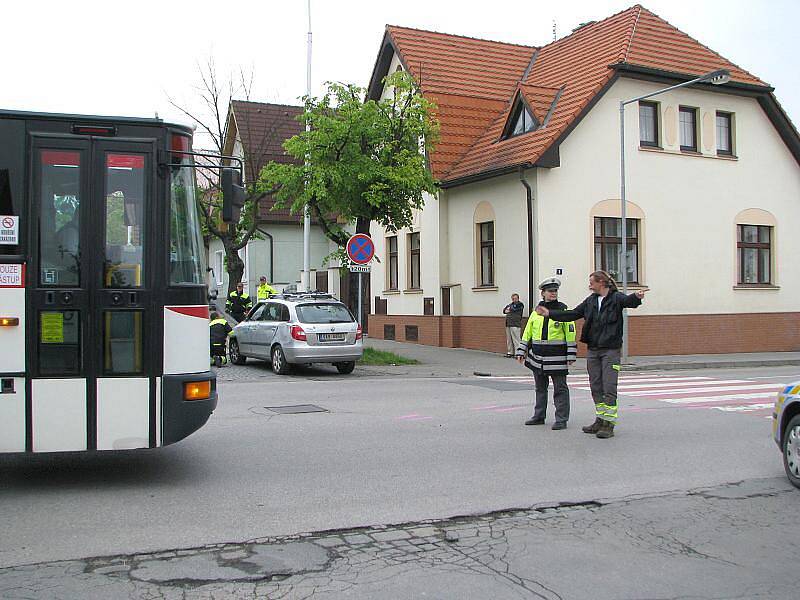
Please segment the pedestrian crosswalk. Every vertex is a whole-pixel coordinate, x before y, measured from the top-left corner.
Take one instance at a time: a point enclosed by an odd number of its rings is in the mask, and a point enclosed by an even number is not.
[[[702,376],[674,376],[655,374],[623,374],[619,378],[618,393],[621,400],[630,399],[649,401],[678,408],[717,410],[726,413],[749,413],[770,418],[777,392],[783,387],[783,383],[749,379],[725,378]],[[568,375],[568,383],[572,389],[590,391],[588,375],[584,374]],[[496,378],[508,383],[516,383],[529,386],[533,385],[532,377],[500,377]]]

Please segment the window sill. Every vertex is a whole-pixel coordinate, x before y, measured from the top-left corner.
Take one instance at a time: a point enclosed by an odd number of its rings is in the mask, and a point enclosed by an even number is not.
[[[497,291],[500,289],[496,286],[477,286],[479,287],[475,287],[471,288],[473,292],[480,292]]]
[[[399,295],[401,290],[397,289],[387,289],[389,290],[384,290],[380,293],[383,295]]]
[[[639,148],[640,150],[653,151],[657,151],[659,152],[664,150],[663,146],[655,145],[640,144]]]
[[[405,294],[422,294],[423,290],[420,288],[410,288],[408,289],[403,290],[404,295]]]
[[[739,284],[733,286],[733,290],[769,290],[773,291],[782,289],[778,286],[769,284]]]
[[[684,155],[697,156],[702,156],[702,153],[695,149],[689,148],[680,147],[680,153]]]
[[[657,147],[639,146],[639,151],[679,156],[685,156],[703,158],[716,160],[737,161],[739,160],[738,156],[734,155],[703,154],[699,152],[687,150],[678,151]]]

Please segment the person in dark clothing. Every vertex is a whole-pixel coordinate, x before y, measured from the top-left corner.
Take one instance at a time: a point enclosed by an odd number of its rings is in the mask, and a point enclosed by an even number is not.
[[[568,367],[575,362],[577,351],[574,324],[553,321],[534,312],[530,316],[516,354],[517,360],[533,371],[535,386],[535,403],[533,415],[524,425],[544,425],[547,407],[549,381],[552,380],[554,389],[555,421],[551,429],[556,430],[566,429],[570,411],[570,399],[567,381]],[[538,304],[550,310],[562,310],[568,307],[564,304],[558,301],[558,290],[562,282],[557,277],[550,277],[538,284],[543,300]]]
[[[210,354],[212,363],[219,368],[226,362],[226,342],[229,335],[232,331],[230,324],[215,311],[210,314]]]
[[[521,325],[524,308],[524,304],[520,302],[519,295],[515,293],[511,296],[511,302],[503,308],[503,314],[505,314],[505,325],[507,345],[507,350],[506,357],[514,357],[515,352],[520,343]]]
[[[614,429],[618,419],[617,390],[621,350],[623,339],[623,309],[639,307],[647,290],[641,290],[629,295],[619,292],[613,278],[604,271],[596,271],[589,276],[589,286],[592,294],[572,310],[550,310],[543,306],[537,307],[536,312],[542,316],[548,316],[555,321],[568,322],[584,319],[580,341],[588,345],[587,366],[592,396],[595,404],[596,418],[593,424],[583,427],[585,433],[595,434],[599,438],[609,438],[614,436]]]
[[[252,301],[248,294],[244,290],[243,284],[241,282],[237,284],[236,289],[229,294],[226,304],[226,310],[237,322],[241,322],[252,307]]]

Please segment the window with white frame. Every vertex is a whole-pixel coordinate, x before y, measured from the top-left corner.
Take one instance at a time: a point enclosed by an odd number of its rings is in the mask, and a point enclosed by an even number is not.
[[[244,269],[242,277],[242,282],[247,283],[249,279],[249,244],[244,247],[238,251],[238,255],[244,264]]]
[[[415,232],[408,235],[409,263],[409,289],[417,290],[421,288],[420,281],[420,232]]]
[[[495,285],[494,268],[494,222],[488,222],[478,223],[479,253],[479,287],[490,287]]]
[[[214,270],[215,282],[218,287],[223,285],[224,281],[224,252],[220,250],[215,252],[214,265]]]

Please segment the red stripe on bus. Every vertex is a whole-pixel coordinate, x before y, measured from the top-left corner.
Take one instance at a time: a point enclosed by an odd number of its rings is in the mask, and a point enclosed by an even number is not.
[[[209,317],[209,310],[208,306],[166,306],[165,309],[181,314],[194,317],[208,319]]]
[[[47,165],[78,166],[80,165],[80,153],[78,152],[60,151],[50,150],[42,151],[42,164]]]

